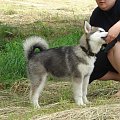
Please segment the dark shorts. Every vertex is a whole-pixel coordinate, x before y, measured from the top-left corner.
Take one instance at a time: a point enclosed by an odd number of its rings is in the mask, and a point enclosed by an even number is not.
[[[90,83],[95,80],[100,78],[104,76],[108,71],[117,72],[112,66],[107,57],[107,53],[105,53],[105,52],[101,50],[97,55],[97,58],[95,63],[95,67],[91,75],[89,82]]]

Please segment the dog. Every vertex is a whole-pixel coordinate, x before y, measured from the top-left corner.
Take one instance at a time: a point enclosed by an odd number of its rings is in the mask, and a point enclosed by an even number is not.
[[[73,91],[75,103],[78,105],[85,105],[89,102],[86,96],[87,96],[87,88],[89,83],[89,79],[94,67],[94,63],[96,59],[96,55],[100,50],[102,45],[106,43],[105,39],[108,33],[103,29],[98,27],[94,27],[90,25],[87,21],[85,21],[84,26],[84,33],[80,40],[80,44],[75,46],[65,46],[54,48],[50,48],[49,50],[49,46],[48,44],[44,39],[40,37],[34,36],[27,38],[23,45],[24,50],[27,63],[27,68],[28,76],[31,82],[30,97],[32,104],[33,102],[34,107],[40,108],[38,101],[40,95],[45,85],[45,84],[48,74],[50,74],[54,76],[63,78],[64,77],[68,77],[72,79],[73,87]],[[34,51],[37,47],[40,51],[36,52]]]

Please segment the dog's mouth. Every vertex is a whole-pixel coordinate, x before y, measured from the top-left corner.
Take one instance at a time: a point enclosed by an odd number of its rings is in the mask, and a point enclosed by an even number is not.
[[[104,40],[106,40],[107,36],[103,37],[100,37]]]

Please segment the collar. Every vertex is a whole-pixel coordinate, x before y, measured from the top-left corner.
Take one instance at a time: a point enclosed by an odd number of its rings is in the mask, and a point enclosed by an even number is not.
[[[85,47],[81,46],[80,46],[85,53],[89,56],[96,56],[96,53],[91,52],[88,48],[88,51]]]

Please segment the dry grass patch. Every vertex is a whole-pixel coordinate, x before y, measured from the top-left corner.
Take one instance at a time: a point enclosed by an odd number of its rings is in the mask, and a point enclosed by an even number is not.
[[[61,20],[72,19],[82,19],[80,18],[85,17],[89,15],[90,15],[93,9],[94,7],[95,9],[96,4],[94,0],[89,0],[91,1],[85,0],[63,0],[65,1],[59,0],[23,0],[3,0],[1,1],[0,2],[0,21],[5,23],[14,25],[30,23],[40,20],[48,20],[50,21],[56,18],[56,19],[60,18]]]
[[[67,110],[60,112],[55,113],[45,116],[41,117],[37,116],[34,117],[30,120],[119,120],[120,118],[120,104],[115,104],[111,105],[107,105],[94,107],[85,108],[79,109],[80,108],[75,109]]]
[[[30,103],[29,98],[29,85],[28,81],[23,81],[25,82],[16,82],[11,88],[11,90],[2,90],[0,93],[0,119],[3,120],[13,120],[17,119],[18,120],[25,120],[29,119],[36,120],[119,120],[120,116],[120,98],[115,98],[111,96],[119,86],[116,82],[106,83],[100,84],[102,83],[97,81],[90,85],[88,91],[88,98],[91,102],[91,104],[90,104],[85,107],[78,106],[74,103],[72,89],[71,82],[66,81],[66,82],[60,81],[62,82],[59,82],[49,81],[45,87],[45,88],[41,96],[40,101],[41,109],[33,109],[33,108]]]

